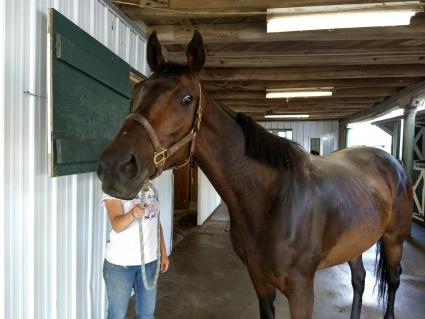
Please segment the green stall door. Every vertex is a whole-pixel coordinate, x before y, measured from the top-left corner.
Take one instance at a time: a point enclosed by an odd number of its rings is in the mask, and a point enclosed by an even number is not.
[[[107,144],[111,141],[118,131],[130,109],[132,93],[132,86],[130,82],[130,66],[107,48],[55,10],[50,8],[49,15],[49,47],[50,57],[48,62],[50,68],[49,81],[50,147],[50,170],[51,176],[59,176],[94,171],[99,155]]]

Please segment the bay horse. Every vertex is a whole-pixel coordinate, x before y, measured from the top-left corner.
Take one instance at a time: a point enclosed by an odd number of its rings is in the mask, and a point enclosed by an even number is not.
[[[370,148],[345,149],[322,157],[308,154],[296,143],[271,134],[245,114],[237,113],[211,100],[201,83],[200,73],[205,61],[205,52],[201,35],[196,31],[187,48],[187,64],[180,64],[166,61],[161,51],[161,47],[155,32],[149,36],[147,48],[147,59],[153,74],[134,88],[132,112],[111,144],[105,149],[98,162],[97,172],[105,192],[118,198],[129,199],[135,197],[145,179],[156,177],[164,170],[186,163],[193,157],[229,208],[231,226],[230,235],[234,250],[246,266],[259,300],[260,318],[265,319],[275,318],[274,302],[277,289],[288,297],[291,319],[311,319],[313,307],[313,283],[316,270],[347,262],[351,269],[354,294],[350,319],[360,319],[365,273],[361,254],[378,242],[376,269],[379,297],[386,300],[385,319],[394,319],[394,301],[400,281],[402,246],[411,224],[412,198],[412,187],[401,166],[395,158],[381,150]]]

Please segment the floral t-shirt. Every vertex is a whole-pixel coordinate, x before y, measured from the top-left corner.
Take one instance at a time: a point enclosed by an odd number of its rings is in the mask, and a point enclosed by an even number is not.
[[[134,220],[126,229],[118,233],[111,229],[109,240],[106,249],[106,258],[108,262],[118,265],[129,266],[141,264],[139,230],[138,221]],[[157,226],[160,211],[159,206],[159,199],[150,183],[149,188],[145,193],[145,213],[143,219],[143,228],[144,246],[145,264],[157,260]],[[130,200],[125,200],[117,199],[103,192],[102,199],[102,205],[107,200],[116,200],[121,201],[124,213],[127,213],[132,210],[134,206],[140,204],[140,197]]]

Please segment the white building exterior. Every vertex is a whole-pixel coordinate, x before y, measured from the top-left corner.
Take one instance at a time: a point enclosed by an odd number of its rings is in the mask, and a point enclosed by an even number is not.
[[[288,129],[292,130],[292,136],[294,141],[298,143],[308,152],[310,151],[310,138],[321,138],[321,146],[322,154],[324,154],[338,150],[338,130],[339,126],[338,121],[332,120],[328,121],[283,121],[265,122],[259,123],[269,130],[281,130]]]
[[[109,8],[107,2],[98,0],[14,0],[0,2],[0,206],[0,318],[10,319],[31,318],[41,319],[104,318],[106,302],[102,271],[105,243],[109,233],[109,224],[106,214],[99,204],[101,192],[99,181],[94,173],[81,174],[56,178],[48,177],[47,143],[49,136],[47,129],[47,13],[49,7],[55,8],[139,71],[145,74],[149,71],[145,61],[146,37],[130,25],[127,20]],[[167,172],[156,181],[161,197],[161,216],[167,242],[171,243],[172,207],[172,172]]]

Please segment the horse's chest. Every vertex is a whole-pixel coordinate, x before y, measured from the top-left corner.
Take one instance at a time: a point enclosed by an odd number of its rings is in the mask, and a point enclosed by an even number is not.
[[[270,235],[270,232],[254,233],[250,234],[243,232],[233,231],[231,230],[232,245],[236,253],[246,265],[255,265],[262,266],[266,265],[272,267],[282,258],[282,253],[279,248],[278,242],[273,240]]]

